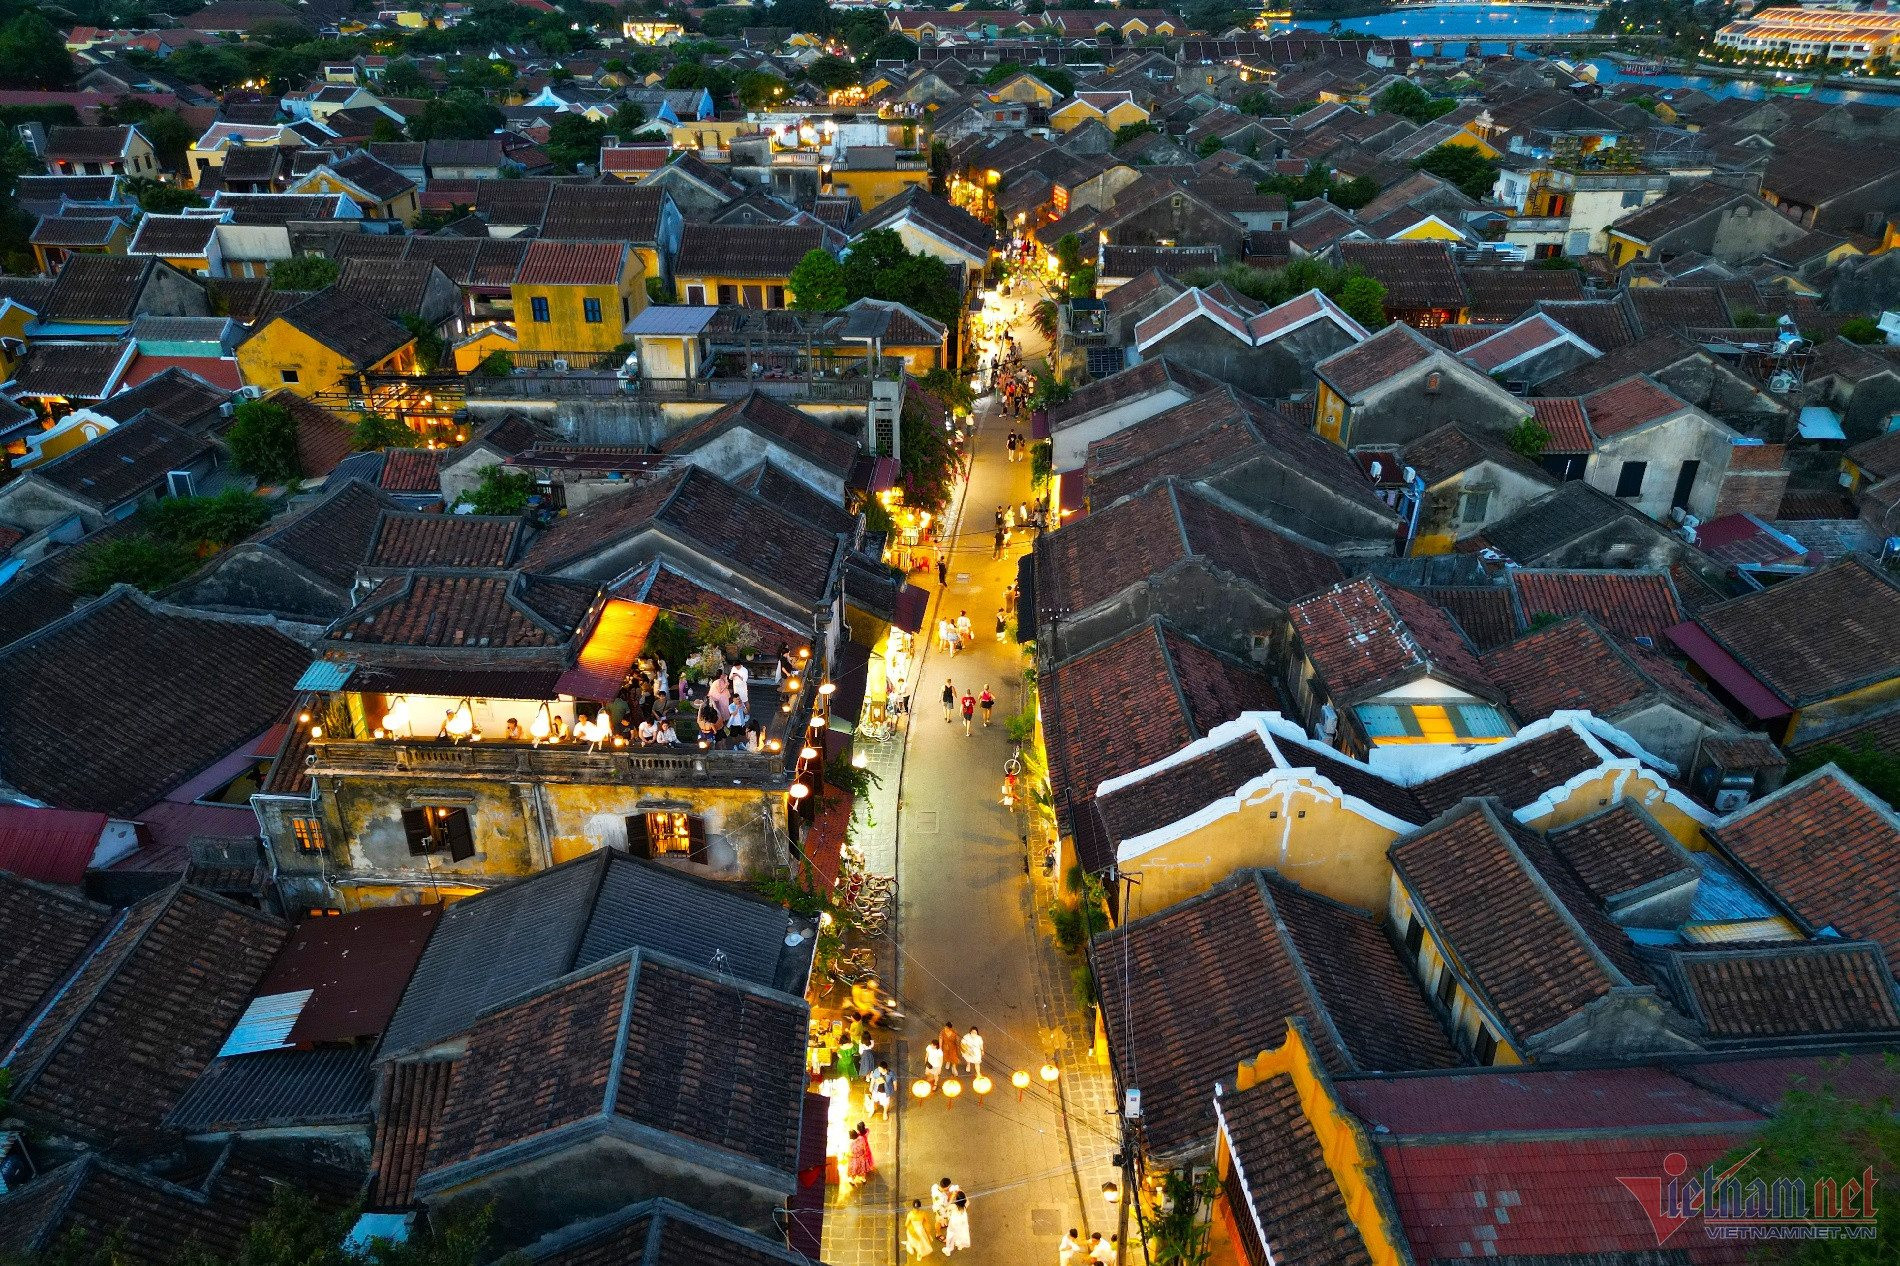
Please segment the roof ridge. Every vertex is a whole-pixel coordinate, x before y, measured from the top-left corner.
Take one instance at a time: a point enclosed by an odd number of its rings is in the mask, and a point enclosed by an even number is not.
[[[1585,946],[1600,968],[1623,986],[1635,987],[1637,983],[1629,979],[1608,957],[1537,866],[1522,849],[1510,828],[1505,826],[1498,813],[1503,804],[1495,797],[1483,797],[1479,808],[1496,828],[1506,849],[1519,863],[1541,895]],[[1553,864],[1563,867],[1580,886],[1583,882],[1571,872],[1567,860],[1553,850]],[[1528,832],[1536,829],[1518,822],[1513,814],[1511,821]]]
[[[1329,1007],[1311,975],[1297,941],[1283,917],[1264,868],[1256,868],[1252,870],[1254,885],[1304,993],[1313,1014],[1318,1017],[1328,1037],[1350,1069],[1357,1072],[1358,1063],[1332,1015]]]

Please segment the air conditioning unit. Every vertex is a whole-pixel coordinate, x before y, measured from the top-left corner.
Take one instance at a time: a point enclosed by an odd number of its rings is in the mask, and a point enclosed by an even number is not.
[[[238,394],[243,398],[248,399],[260,399],[264,393],[261,387],[248,385],[240,387]]]
[[[567,372],[569,369],[569,362],[563,358],[556,358],[551,361],[551,367],[558,372]]]
[[[230,417],[234,415],[236,405],[228,400],[218,405],[218,411],[221,416],[226,417]]]

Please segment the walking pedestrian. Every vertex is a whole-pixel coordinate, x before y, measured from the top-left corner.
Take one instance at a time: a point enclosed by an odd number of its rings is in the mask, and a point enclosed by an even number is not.
[[[914,1262],[933,1256],[936,1248],[935,1239],[928,1217],[924,1211],[921,1199],[913,1199],[904,1219],[904,1245],[907,1256]]]
[[[1017,433],[1013,429],[1008,432],[1006,443],[1007,451],[1007,460],[1011,463],[1016,462],[1017,438]]]
[[[1076,1228],[1070,1228],[1063,1237],[1058,1246],[1058,1266],[1071,1266],[1084,1251]]]
[[[996,507],[994,514],[994,526],[1001,529],[1004,525],[1004,506],[999,503]]]
[[[1105,1241],[1100,1233],[1092,1233],[1091,1238],[1091,1246],[1088,1259],[1099,1266],[1116,1266],[1119,1250],[1119,1237],[1111,1234]]]
[[[890,1118],[892,1098],[892,1076],[889,1069],[880,1064],[873,1068],[867,1080],[866,1097],[867,1115],[876,1115],[886,1119]]]
[[[1004,515],[1004,527],[1006,532],[1013,532],[1017,524],[1016,514],[1014,507],[1006,507]]]
[[[958,1031],[952,1023],[946,1021],[937,1036],[937,1041],[946,1054],[947,1058],[954,1060],[958,1047]]]
[[[940,555],[936,561],[936,569],[940,587],[945,587],[947,583],[948,566],[947,557]]]
[[[934,1040],[927,1045],[925,1055],[927,1079],[933,1087],[940,1082],[943,1070],[944,1058],[944,1048]]]
[[[1019,522],[1027,526],[1032,522],[1031,507],[1026,499],[1020,504],[1019,517]]]
[[[959,1048],[964,1074],[974,1076],[981,1073],[984,1051],[984,1040],[977,1027],[973,1026],[960,1038]]]
[[[1006,612],[1005,608],[999,606],[995,615],[995,639],[999,643],[1004,642],[1007,629]]]
[[[995,698],[986,684],[978,698],[978,702],[983,712],[983,722],[984,728],[991,728],[993,708],[995,704]]]
[[[946,723],[950,723],[954,717],[954,710],[957,699],[957,694],[951,679],[946,678],[942,693],[942,701],[944,706]]]
[[[958,1190],[950,1211],[945,1235],[944,1254],[949,1256],[959,1249],[969,1250],[971,1243],[966,1194]]]
[[[931,1190],[932,1210],[935,1226],[935,1238],[941,1240],[948,1226],[950,1212],[956,1197],[962,1194],[961,1189],[948,1177],[943,1177],[937,1186]]]
[[[975,697],[966,691],[962,696],[960,702],[966,738],[972,734],[972,724],[977,701]]]
[[[940,650],[948,651],[950,649],[951,631],[952,626],[948,618],[944,617],[939,619],[937,626],[937,640]]]
[[[966,609],[961,610],[956,619],[956,630],[960,640],[968,643],[973,637],[973,623]]]
[[[993,558],[1000,559],[1003,555],[1006,538],[1005,529],[999,525],[994,531],[994,543]]]
[[[869,1141],[867,1123],[860,1122],[853,1133],[847,1170],[848,1176],[852,1182],[860,1184],[867,1181],[876,1168]]]

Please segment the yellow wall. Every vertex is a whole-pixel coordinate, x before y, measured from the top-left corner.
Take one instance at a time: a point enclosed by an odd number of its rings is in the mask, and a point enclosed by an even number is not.
[[[1333,795],[1302,780],[1286,778],[1256,792],[1232,812],[1141,855],[1130,864],[1144,873],[1139,899],[1142,912],[1153,912],[1203,892],[1241,868],[1264,867],[1322,895],[1370,911],[1380,910],[1386,903],[1390,868],[1386,850],[1400,832],[1358,814]]]
[[[284,388],[307,398],[340,387],[357,369],[346,358],[282,320],[274,320],[237,348],[237,359],[243,383],[269,391]],[[400,373],[414,363],[413,340],[369,369]],[[297,382],[285,381],[283,370],[296,372]]]
[[[20,305],[0,303],[0,338],[23,343],[25,327],[35,319],[34,314]],[[0,344],[0,382],[11,378],[16,361],[4,344]]]
[[[673,129],[671,144],[677,149],[709,149],[724,150],[729,148],[732,137],[757,130],[757,126],[744,116],[728,119],[711,119],[703,121],[684,121]]]
[[[1489,1032],[1494,1040],[1493,1066],[1520,1065],[1526,1060],[1503,1035],[1502,1025],[1487,1013],[1476,997],[1465,985],[1465,974],[1432,935],[1428,926],[1421,925],[1421,946],[1416,960],[1407,964],[1427,994],[1434,994],[1437,982],[1448,963],[1454,980],[1453,991],[1446,1005],[1459,1041],[1467,1052],[1476,1051],[1479,1029]],[[1395,874],[1391,882],[1387,916],[1392,927],[1403,929],[1414,916],[1409,892]]]
[[[629,250],[620,285],[558,286],[516,284],[512,287],[514,319],[519,348],[524,351],[558,352],[567,351],[607,352],[625,342],[624,323],[646,306],[644,274],[639,255]],[[546,323],[534,320],[534,298],[546,298],[550,318]],[[601,319],[597,323],[585,320],[585,299],[598,301]]]
[[[1050,125],[1059,131],[1066,132],[1092,119],[1102,119],[1111,131],[1127,124],[1147,121],[1150,113],[1131,101],[1119,102],[1105,112],[1086,102],[1077,100],[1070,103],[1051,113]]]
[[[930,177],[927,169],[905,170],[898,169],[850,171],[833,168],[830,179],[830,192],[848,194],[857,197],[862,207],[867,210],[914,187],[927,189]]]
[[[1526,824],[1544,830],[1554,829],[1576,821],[1620,800],[1628,800],[1641,804],[1674,839],[1692,851],[1705,848],[1702,823],[1667,798],[1668,785],[1658,776],[1643,770],[1609,769],[1573,788],[1561,802],[1542,814],[1524,819]]]
[[[1058,98],[1054,90],[1033,77],[1018,77],[989,95],[992,101],[1026,102],[1048,107]]]
[[[675,278],[676,296],[679,302],[689,303],[688,288],[695,285],[704,287],[704,304],[719,304],[719,286],[724,285],[735,287],[742,303],[745,287],[759,287],[764,295],[764,303],[758,306],[772,307],[769,291],[774,285],[784,290],[784,306],[789,306],[791,299],[789,277],[761,278],[743,278],[714,275],[689,276],[682,274]]]
[[[1347,415],[1347,402],[1321,380],[1317,385],[1315,404],[1316,431],[1320,436],[1337,444],[1344,444]]]
[[[39,447],[39,461],[19,464],[15,469],[24,469],[44,463],[76,449],[106,433],[111,428],[99,422],[88,422],[77,425],[69,425],[57,433],[47,437]]]
[[[470,373],[489,355],[497,351],[514,351],[519,345],[516,339],[503,333],[500,328],[492,326],[454,346],[453,355],[456,372]]]
[[[1444,225],[1436,219],[1430,219],[1425,222],[1396,235],[1396,240],[1428,240],[1463,241],[1462,237],[1454,230]]]
[[[1362,1125],[1341,1106],[1300,1025],[1289,1023],[1285,1044],[1239,1064],[1235,1084],[1238,1093],[1277,1076],[1288,1076],[1298,1095],[1304,1116],[1313,1131],[1346,1210],[1374,1266],[1410,1266],[1402,1234],[1380,1192],[1378,1155]],[[1231,1159],[1223,1139],[1217,1154],[1217,1166],[1224,1176]],[[1260,1191],[1261,1175],[1248,1177],[1260,1199],[1273,1200],[1271,1191]],[[1250,1217],[1248,1211],[1235,1210],[1236,1217]]]
[[[79,247],[56,247],[51,250],[66,255],[79,254],[125,255],[134,236],[133,230],[122,224],[113,229],[107,243],[102,247],[83,246]],[[58,273],[58,265],[54,262],[55,256],[42,246],[35,245],[33,249],[39,271],[49,275]]]
[[[335,178],[326,171],[318,171],[294,185],[295,191],[306,193],[342,194],[360,206],[367,218],[397,220],[407,224],[413,223],[419,213],[419,196],[413,188],[391,199],[377,200]]]
[[[1606,230],[1609,246],[1609,256],[1612,266],[1619,268],[1648,254],[1648,248],[1628,238],[1621,236],[1613,229]]]

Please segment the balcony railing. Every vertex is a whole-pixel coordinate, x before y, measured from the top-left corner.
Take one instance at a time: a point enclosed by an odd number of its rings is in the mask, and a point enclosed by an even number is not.
[[[516,779],[609,785],[741,785],[764,789],[787,785],[784,754],[683,745],[675,747],[590,750],[575,744],[537,746],[491,742],[462,743],[326,740],[313,743],[312,775],[333,776]]]
[[[841,379],[804,377],[788,378],[623,378],[614,373],[549,371],[513,374],[505,377],[471,376],[467,381],[467,395],[474,399],[600,399],[622,397],[662,401],[737,400],[756,390],[773,397],[796,400],[860,402],[871,398],[872,380],[864,377]]]

